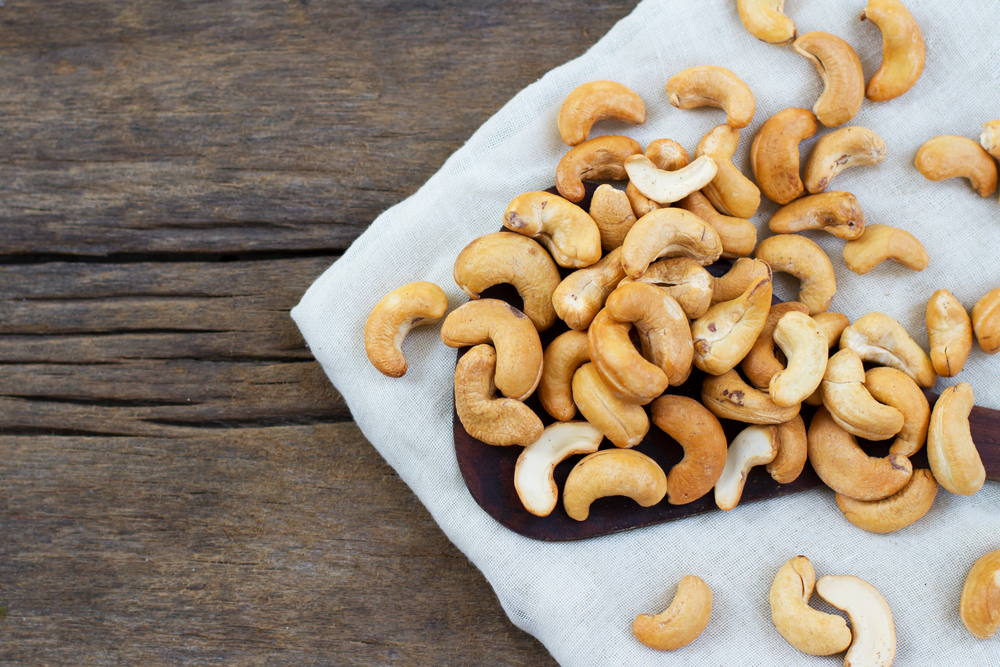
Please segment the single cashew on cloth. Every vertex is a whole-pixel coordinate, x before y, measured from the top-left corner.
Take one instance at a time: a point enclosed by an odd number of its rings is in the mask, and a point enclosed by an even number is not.
[[[687,575],[679,582],[677,591],[669,607],[658,615],[640,614],[633,623],[633,633],[640,642],[651,648],[665,651],[678,649],[691,643],[703,632],[711,617],[712,601],[711,589],[703,579],[693,575]]]

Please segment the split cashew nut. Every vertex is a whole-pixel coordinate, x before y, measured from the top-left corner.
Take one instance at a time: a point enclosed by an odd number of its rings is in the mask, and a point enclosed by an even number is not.
[[[631,184],[643,195],[657,204],[666,205],[679,200],[694,191],[699,190],[706,186],[716,177],[718,170],[717,162],[710,156],[704,155],[697,158],[686,166],[672,171],[660,169],[648,158],[641,154],[634,154],[625,159],[623,165]]]
[[[970,432],[968,417],[974,405],[974,392],[967,382],[944,389],[933,408],[927,438],[927,454],[931,469],[938,482],[950,492],[959,495],[974,495],[985,483],[985,469]]]
[[[857,577],[848,575],[835,576],[827,575],[817,580],[816,591],[830,604],[846,612],[851,620],[853,641],[844,658],[844,666],[861,665],[873,667],[890,667],[895,657],[896,637],[892,613],[884,597],[869,583]]]
[[[515,489],[526,510],[537,516],[548,516],[556,507],[558,500],[558,490],[554,477],[554,469],[558,464],[571,456],[597,452],[604,435],[596,428],[587,422],[577,421],[573,422],[558,422],[546,427],[539,438],[527,446],[520,454],[515,465],[514,478]]]
[[[776,456],[778,451],[777,428],[772,425],[751,425],[742,430],[729,445],[724,468],[715,486],[715,500],[718,507],[725,511],[733,510],[738,504],[750,470],[753,466],[769,464]]]

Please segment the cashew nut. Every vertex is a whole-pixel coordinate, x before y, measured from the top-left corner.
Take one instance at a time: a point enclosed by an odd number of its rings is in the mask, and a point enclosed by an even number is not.
[[[675,257],[652,263],[635,281],[652,284],[664,290],[678,302],[688,319],[696,319],[707,311],[712,301],[712,276],[701,264],[689,257]],[[621,286],[633,282],[633,279],[625,277],[618,285]]]
[[[497,354],[492,346],[481,344],[473,347],[460,358],[456,366],[454,380],[456,412],[462,425],[471,436],[487,444],[495,446],[528,445],[538,439],[543,431],[542,422],[530,408],[519,400],[495,397],[494,373],[497,363]]]
[[[411,327],[435,323],[441,320],[447,310],[448,300],[442,289],[432,282],[419,281],[397,288],[386,295],[375,305],[366,322],[364,339],[367,356],[375,368],[389,377],[401,377],[407,372],[407,362],[400,348]]]
[[[909,90],[919,78],[923,70],[926,53],[922,32],[913,16],[899,0],[869,0],[867,7],[860,16],[861,21],[868,20],[878,27],[882,35],[883,56],[881,66],[868,83],[866,95],[872,101],[879,102],[894,99]]]
[[[548,253],[534,240],[520,234],[498,232],[482,236],[474,240],[461,251],[456,260],[453,273],[456,284],[472,299],[479,299],[482,292],[493,285],[510,284],[517,290],[523,301],[523,311],[534,324],[539,331],[545,331],[555,323],[556,313],[552,303],[553,294],[561,279],[558,268]]]
[[[824,332],[827,338],[828,347],[832,347],[838,343],[844,329],[850,325],[850,321],[845,314],[826,311],[828,312],[818,313],[811,316]]]
[[[893,407],[903,415],[903,425],[889,449],[889,453],[911,456],[920,450],[926,441],[931,411],[928,400],[912,378],[897,369],[880,366],[866,370],[864,385],[871,397],[880,403]]]
[[[928,512],[936,496],[938,485],[929,469],[919,469],[914,471],[912,478],[901,490],[886,498],[874,501],[864,501],[851,498],[838,493],[835,497],[838,507],[850,523],[866,531],[883,534],[897,531],[914,523]]]
[[[772,305],[763,328],[756,341],[741,362],[741,368],[752,386],[758,389],[767,390],[774,374],[785,369],[785,363],[775,355],[773,333],[778,321],[785,314],[792,311],[808,314],[808,308],[799,302],[792,301]]]
[[[627,449],[608,449],[595,452],[584,457],[572,469],[565,483],[563,493],[563,505],[568,515],[577,522],[588,519],[591,504],[597,499],[612,496],[627,496],[643,507],[649,507],[658,503],[665,497],[667,489],[666,475],[654,460],[638,451]]]
[[[597,225],[601,238],[602,251],[608,253],[615,249],[620,247],[628,231],[637,219],[626,193],[608,184],[600,184],[592,197],[589,214]]]
[[[727,114],[726,123],[736,128],[742,128],[748,125],[752,119],[755,109],[755,99],[748,86],[730,70],[718,66],[706,65],[688,68],[674,75],[666,84],[666,90],[671,104],[680,109],[689,109],[705,106],[711,106],[725,110]]]
[[[915,163],[917,170],[926,178],[933,181],[940,181],[961,176],[968,179],[974,191],[982,197],[989,197],[995,192],[998,178],[997,166],[990,154],[978,143],[965,137],[950,135],[941,135],[933,138],[924,143],[917,152]]]
[[[843,239],[850,240],[859,238],[865,230],[865,217],[855,196],[849,192],[832,191],[807,196],[784,206],[773,215],[769,222],[769,228],[775,233],[791,233],[809,230],[821,230]]]
[[[715,304],[701,317],[691,323],[691,335],[694,347],[694,366],[712,375],[721,375],[734,368],[746,355],[757,339],[766,321],[771,304],[772,286],[770,277],[761,276],[751,283],[741,296],[733,300]]]
[[[675,596],[666,610],[657,615],[641,614],[633,622],[633,633],[639,641],[648,647],[658,650],[666,651],[678,649],[689,644],[701,634],[710,620],[712,604],[712,593],[706,582],[697,576],[687,575],[679,582]]]
[[[927,454],[931,470],[939,483],[949,492],[959,495],[974,495],[985,483],[985,469],[971,434],[968,418],[975,401],[973,390],[968,383],[961,383],[943,390],[932,410],[927,439]]]
[[[758,129],[751,147],[750,155],[751,169],[762,192],[770,199],[780,205],[789,203],[805,190],[799,172],[800,159],[799,145],[803,140],[813,136],[819,130],[816,116],[812,111],[796,108],[786,108],[770,118]]]
[[[890,316],[875,312],[866,314],[844,329],[839,343],[840,349],[851,348],[865,361],[898,369],[904,372],[916,381],[919,386],[926,388],[933,387],[937,380],[937,376],[927,353],[914,341],[900,324]]]
[[[733,258],[746,256],[752,254],[757,242],[757,234],[755,225],[749,220],[720,214],[713,206],[707,197],[700,191],[694,191],[676,203],[678,207],[690,211],[709,224],[718,232],[722,245],[722,257]]]
[[[930,358],[935,370],[940,377],[953,377],[961,371],[973,345],[973,331],[971,319],[965,308],[952,293],[945,289],[934,291],[928,302],[926,312],[926,323],[930,345]]]
[[[786,407],[800,403],[818,388],[823,378],[827,363],[829,349],[826,344],[826,340],[818,325],[807,314],[793,311],[785,314],[778,322],[773,333],[774,342],[784,353],[788,361],[787,368],[774,374],[769,382],[769,393],[776,404]]]
[[[846,650],[851,644],[852,636],[844,619],[840,616],[819,611],[808,605],[815,586],[815,571],[808,558],[800,555],[789,560],[778,570],[771,587],[769,597],[772,619],[779,634],[795,648],[807,654],[819,656],[831,655]]]
[[[630,337],[632,323],[616,321],[607,309],[602,309],[594,319],[588,331],[588,341],[591,361],[606,386],[618,400],[630,404],[645,405],[663,393],[668,385],[669,380],[665,372],[657,365],[644,358],[634,346]]]
[[[801,286],[796,300],[808,306],[810,315],[826,311],[829,307],[836,292],[836,282],[832,262],[819,245],[804,236],[797,234],[779,234],[767,238],[758,245],[755,254],[757,258],[768,263],[772,270],[786,272],[799,279]]]
[[[525,509],[536,516],[548,516],[556,507],[558,500],[558,490],[554,477],[554,470],[557,465],[571,456],[596,452],[604,436],[598,429],[585,421],[558,422],[546,427],[539,438],[527,446],[520,454],[515,465],[514,478],[515,489]]]
[[[783,13],[785,0],[737,0],[737,7],[741,21],[748,32],[758,39],[768,43],[780,45],[788,44],[795,39],[797,32],[794,22]]]
[[[639,444],[648,432],[649,420],[642,406],[626,403],[616,398],[601,379],[593,363],[585,363],[574,374],[572,382],[573,399],[585,419],[599,429],[616,447],[629,448]]]
[[[750,470],[753,466],[769,464],[778,453],[777,428],[772,425],[751,425],[742,430],[734,439],[728,449],[724,468],[715,486],[715,504],[721,509],[727,511],[734,509],[738,504]]]
[[[740,258],[733,265],[728,272],[721,276],[712,278],[712,304],[737,298],[746,290],[753,281],[762,276],[771,277],[772,273],[769,265],[762,260],[749,258]]]
[[[581,208],[557,195],[542,191],[520,194],[508,206],[503,217],[503,223],[506,228],[535,239],[549,250],[557,264],[564,267],[579,268],[593,264],[601,258],[601,246],[600,233],[592,218]]]
[[[990,552],[979,558],[971,568],[964,583],[959,605],[960,617],[963,624],[972,635],[980,639],[990,639],[1000,627],[1000,549]]]
[[[538,333],[531,321],[520,311],[503,301],[496,299],[482,299],[468,302],[451,312],[444,320],[440,333],[441,339],[447,346],[457,348],[492,342],[498,356],[495,381],[496,386],[505,396],[522,401],[532,394],[540,380],[542,372],[543,351]]]
[[[560,335],[553,340],[544,351],[542,376],[537,389],[541,404],[548,414],[560,421],[569,421],[576,415],[576,406],[573,401],[571,384],[573,376],[580,366],[590,361],[587,332],[570,330]]]
[[[726,215],[746,219],[754,216],[760,203],[760,189],[733,164],[732,159],[737,149],[740,137],[740,130],[724,123],[714,128],[701,139],[696,150],[696,157],[707,155],[713,158],[717,166],[718,171],[714,178],[703,188],[704,194],[718,211]]]
[[[1000,287],[989,292],[977,301],[972,310],[972,325],[978,343],[983,353],[992,355],[1000,351]]]
[[[628,157],[624,162],[624,169],[630,181],[640,193],[652,201],[664,205],[680,200],[693,191],[701,189],[711,182],[717,175],[718,167],[712,156],[700,156],[686,166],[672,171],[660,169],[648,158],[638,153]]]
[[[716,483],[725,465],[727,452],[727,439],[719,420],[711,412],[695,399],[679,395],[664,395],[653,401],[650,406],[651,417],[654,424],[681,445],[684,451],[684,458],[671,469],[668,475],[668,503],[676,505],[688,504],[704,496]]]
[[[562,104],[558,117],[558,128],[563,141],[570,146],[575,146],[586,140],[594,123],[605,120],[636,124],[646,123],[647,113],[643,100],[632,90],[620,83],[601,80],[582,84],[569,94]]]
[[[844,244],[843,257],[847,268],[860,275],[864,275],[883,262],[889,260],[895,261],[915,271],[921,271],[929,265],[929,256],[924,247],[917,238],[905,230],[882,224],[873,224],[866,227],[860,237]]]
[[[845,347],[829,358],[822,384],[822,394],[823,404],[830,413],[832,419],[842,428],[853,435],[870,440],[885,440],[900,432],[905,421],[902,413],[891,405],[884,405],[873,398],[865,386],[866,378],[862,360],[854,350]]]
[[[627,235],[622,247],[622,265],[629,278],[637,279],[654,260],[664,257],[689,256],[703,265],[713,264],[721,255],[722,245],[720,236],[711,226],[692,213],[678,208],[663,208],[650,212],[638,220]]]
[[[908,458],[897,454],[890,454],[883,458],[871,457],[862,450],[853,436],[835,422],[826,408],[821,406],[812,418],[808,432],[808,458],[816,473],[824,483],[836,492],[861,500],[878,500],[891,496],[905,486],[912,476],[912,464]]]
[[[886,157],[886,146],[884,140],[870,129],[858,126],[851,126],[838,129],[823,136],[814,146],[806,163],[804,174],[804,184],[809,193],[817,193],[826,189],[832,179],[845,169],[857,166],[876,165]]]
[[[583,181],[616,180],[620,181],[628,178],[623,163],[629,156],[642,154],[642,146],[636,141],[628,137],[611,135],[589,139],[569,150],[558,163],[555,180],[558,193],[571,202],[579,202],[587,195]]]
[[[996,159],[1000,160],[1000,120],[985,122],[980,138],[980,143],[984,149]]]
[[[664,138],[655,140],[648,145],[644,154],[659,170],[674,171],[688,166],[690,160],[687,152],[680,144],[673,140]],[[625,190],[635,216],[639,218],[651,211],[661,207],[661,205],[649,199],[636,188],[635,184],[629,181]]]
[[[892,613],[884,597],[869,583],[857,577],[848,575],[833,576],[827,575],[818,580],[816,586],[817,593],[832,605],[846,612],[851,622],[853,641],[844,658],[844,666],[861,665],[876,667],[890,667],[894,659],[896,648],[896,639]]]
[[[813,105],[813,111],[820,122],[827,127],[836,127],[849,121],[858,113],[865,96],[865,82],[861,63],[854,49],[846,41],[832,34],[824,32],[809,32],[801,35],[793,41],[793,49],[814,64],[824,83],[824,91]]]
[[[551,301],[557,314],[572,330],[586,330],[602,307],[607,297],[626,276],[620,262],[621,249],[617,247],[595,264],[575,271],[560,282],[552,294]]]
[[[718,417],[753,424],[781,424],[789,421],[799,414],[800,405],[785,407],[779,406],[773,402],[768,393],[755,389],[744,382],[735,369],[719,376],[707,375],[702,384],[701,397],[702,403]]]
[[[792,420],[777,425],[777,440],[778,452],[774,459],[765,468],[775,481],[781,484],[786,484],[796,480],[803,470],[808,457],[807,433],[804,421],[800,415],[796,415]]]

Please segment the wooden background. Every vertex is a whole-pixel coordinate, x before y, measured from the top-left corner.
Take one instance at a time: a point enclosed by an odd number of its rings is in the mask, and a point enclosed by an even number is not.
[[[555,665],[542,645],[510,624],[481,574],[450,544],[418,501],[361,435],[342,400],[313,360],[288,314],[309,284],[383,211],[415,191],[485,121],[521,88],[584,51],[634,8],[636,1],[304,0],[8,0],[0,3],[0,531],[0,665]]]

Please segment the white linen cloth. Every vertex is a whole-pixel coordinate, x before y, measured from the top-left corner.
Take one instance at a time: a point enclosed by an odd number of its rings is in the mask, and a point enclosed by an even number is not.
[[[578,85],[596,79],[615,79],[641,94],[650,113],[645,126],[599,123],[591,134],[627,134],[644,145],[661,136],[677,140],[693,154],[700,137],[725,118],[719,109],[678,110],[669,104],[663,87],[670,76],[689,66],[712,64],[731,68],[754,91],[757,107],[752,124],[743,130],[736,162],[749,176],[748,151],[757,128],[776,112],[791,106],[810,108],[823,89],[814,65],[788,47],[760,43],[742,28],[734,0],[645,0],[583,56],[553,70],[518,94],[472,136],[416,194],[385,212],[308,291],[292,314],[310,347],[345,400],[362,431],[423,502],[447,535],[485,575],[513,623],[538,638],[562,666],[842,664],[843,654],[822,658],[802,655],[778,635],[771,620],[767,594],[778,567],[797,554],[810,556],[818,575],[854,574],[871,583],[886,597],[895,615],[898,665],[1000,665],[1000,643],[973,639],[958,619],[958,602],[963,582],[974,560],[1000,546],[1000,484],[990,482],[974,497],[959,497],[941,489],[930,512],[916,524],[891,535],[870,534],[848,523],[837,509],[831,490],[823,489],[624,533],[576,542],[546,543],[522,537],[500,526],[475,503],[465,486],[455,459],[452,431],[454,351],[438,341],[439,326],[414,328],[404,346],[410,369],[402,379],[385,378],[368,363],[362,332],[371,307],[387,292],[410,281],[431,280],[446,290],[452,309],[467,300],[452,279],[453,261],[467,242],[500,228],[503,211],[516,194],[552,186],[556,164],[566,151],[555,122],[563,98]],[[919,273],[889,262],[861,277],[845,269],[841,254],[844,241],[820,232],[806,233],[831,255],[839,288],[831,308],[855,320],[871,310],[891,314],[926,348],[925,306],[935,289],[949,288],[967,308],[1000,282],[996,241],[1000,227],[999,197],[979,198],[963,178],[937,183],[924,180],[912,163],[922,142],[943,133],[978,138],[983,123],[1000,117],[1000,40],[992,1],[906,0],[924,33],[928,56],[921,80],[904,96],[878,105],[867,100],[850,124],[869,127],[885,139],[889,153],[880,165],[847,170],[830,187],[856,194],[870,223],[886,223],[912,231],[931,253],[930,267]],[[692,644],[668,655],[643,647],[630,632],[635,615],[663,611],[684,574],[702,576],[715,593],[711,620],[705,632]],[[854,45],[869,79],[881,63],[881,36],[876,26],[858,19],[865,2],[795,2],[786,7],[800,34],[819,30],[834,33]],[[978,404],[1000,410],[1000,355],[991,358],[975,348],[959,377],[939,382],[938,390],[964,380],[972,384]],[[765,199],[755,219],[762,240],[775,205]],[[796,283],[777,277],[776,295],[793,299]],[[803,159],[825,129],[801,145]],[[834,612],[816,595],[812,605]]]

